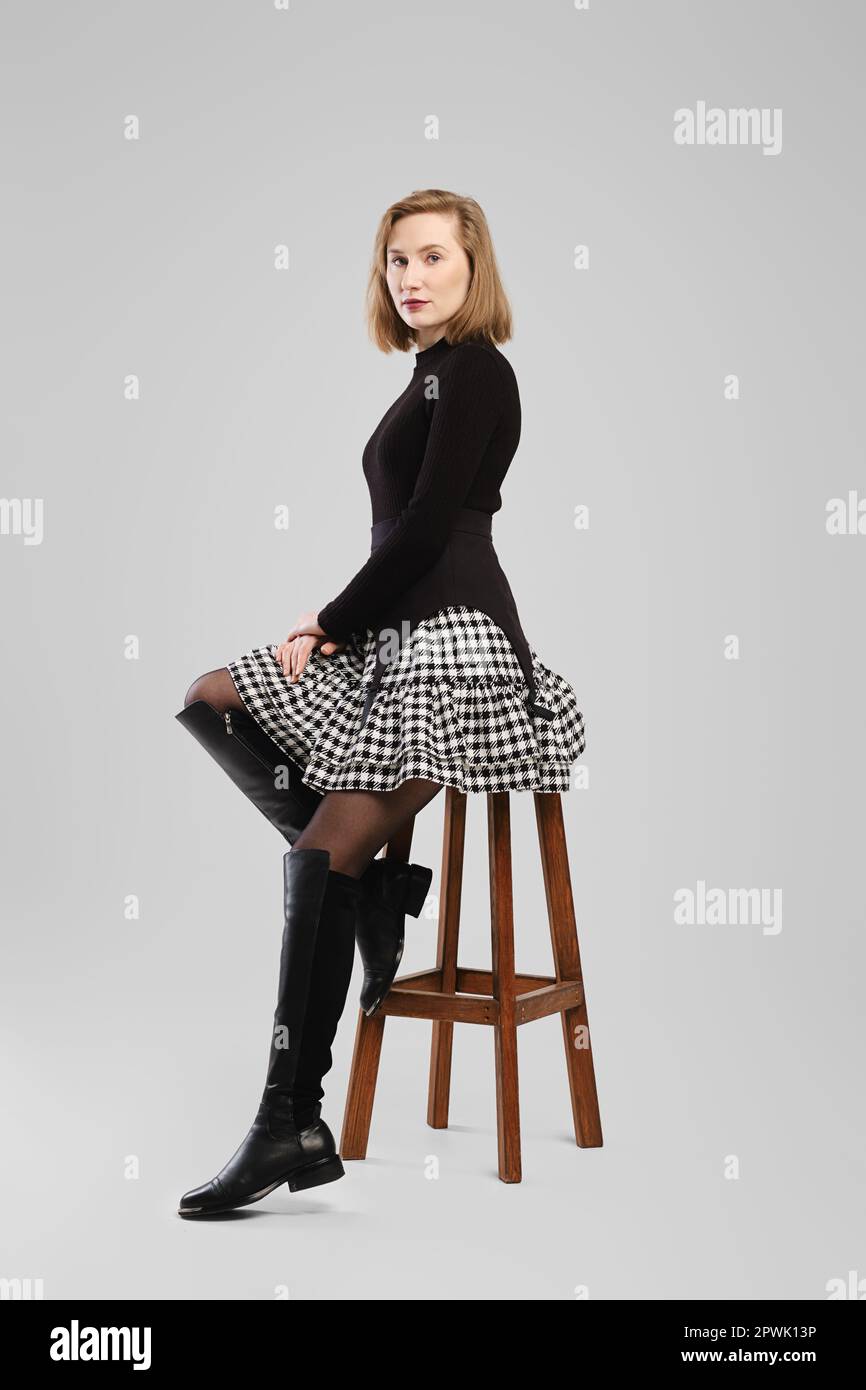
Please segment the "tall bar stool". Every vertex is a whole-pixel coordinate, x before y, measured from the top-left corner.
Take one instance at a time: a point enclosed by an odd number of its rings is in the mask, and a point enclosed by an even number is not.
[[[527,975],[515,971],[510,824],[510,792],[485,793],[487,801],[492,953],[492,970],[458,966],[458,940],[463,874],[467,794],[446,786],[437,961],[433,969],[397,977],[378,1011],[369,1019],[360,1010],[339,1148],[343,1160],[365,1158],[386,1016],[409,1017],[433,1021],[428,1093],[427,1124],[435,1129],[448,1128],[453,1023],[487,1024],[494,1029],[499,1179],[507,1183],[521,1182],[517,1027],[557,1012],[561,1014],[575,1137],[578,1147],[599,1147],[603,1144],[560,793],[533,793],[555,975]],[[385,854],[408,862],[414,825],[412,819],[385,848]]]

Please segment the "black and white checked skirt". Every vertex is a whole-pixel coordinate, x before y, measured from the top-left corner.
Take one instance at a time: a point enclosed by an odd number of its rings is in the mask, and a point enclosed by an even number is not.
[[[293,683],[284,675],[273,644],[255,648],[226,664],[246,708],[284,752],[304,769],[303,781],[318,790],[392,790],[411,777],[429,778],[465,792],[519,791],[562,792],[570,790],[570,768],[585,748],[584,720],[571,684],[543,663],[530,645],[538,702],[554,713],[548,720],[527,711],[528,686],[514,650],[502,629],[485,612],[464,606],[448,606],[420,622],[388,666],[364,725],[361,714],[375,667],[376,649],[374,631],[354,635],[343,649],[327,657],[314,647],[299,680]]]

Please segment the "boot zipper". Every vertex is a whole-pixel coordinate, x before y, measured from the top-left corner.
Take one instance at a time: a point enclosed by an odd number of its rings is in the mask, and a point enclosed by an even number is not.
[[[273,765],[244,737],[243,728],[240,734],[235,731],[231,722],[231,711],[223,712],[227,735],[232,735],[237,738],[242,746],[265,767],[273,777],[274,771]],[[291,782],[291,770],[289,776]]]

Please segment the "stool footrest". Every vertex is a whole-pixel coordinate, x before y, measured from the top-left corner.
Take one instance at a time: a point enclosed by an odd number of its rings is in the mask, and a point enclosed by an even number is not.
[[[584,991],[582,983],[578,981],[560,981],[530,992],[518,995],[516,1002],[516,1021],[518,1025],[556,1013],[563,1013],[584,1003]]]
[[[442,970],[432,969],[397,978],[379,1009],[383,1015],[483,1024],[498,1024],[500,1020],[500,1004],[493,994],[493,971],[458,967],[456,971],[456,992],[442,992]],[[515,1020],[517,1025],[577,1007],[584,1002],[583,984],[579,981],[557,981],[555,977],[538,975],[515,975],[513,996]]]
[[[413,989],[401,990],[395,982],[377,1011],[381,1015],[408,1017],[441,1021],[483,1024],[497,1024],[499,1020],[499,1004],[493,997],[452,994]]]

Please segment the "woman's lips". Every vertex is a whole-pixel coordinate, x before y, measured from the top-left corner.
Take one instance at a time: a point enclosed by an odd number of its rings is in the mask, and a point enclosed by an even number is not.
[[[403,307],[407,309],[414,309],[422,307],[425,307],[428,301],[416,300],[408,300],[404,302]]]

